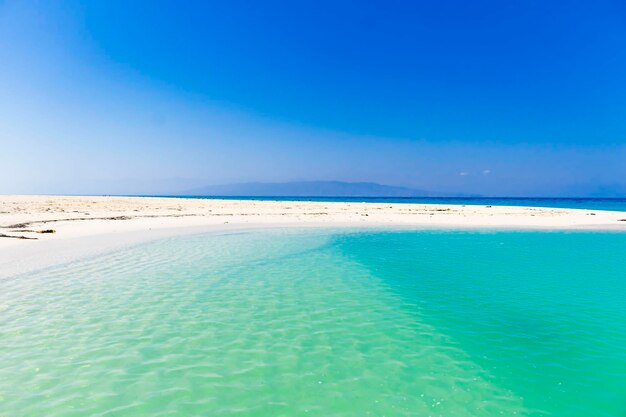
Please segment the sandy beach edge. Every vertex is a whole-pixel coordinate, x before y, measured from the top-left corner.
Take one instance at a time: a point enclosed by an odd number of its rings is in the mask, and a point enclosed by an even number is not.
[[[334,202],[195,199],[147,197],[39,196],[0,196],[0,247],[0,277],[13,276],[158,239],[190,234],[277,228],[382,229],[535,230],[590,230],[626,232],[626,212],[528,207],[421,204],[405,204]]]

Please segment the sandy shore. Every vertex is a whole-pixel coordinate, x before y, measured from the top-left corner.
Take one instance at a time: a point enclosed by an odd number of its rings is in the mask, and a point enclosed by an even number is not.
[[[588,229],[626,231],[626,212],[497,206],[404,204],[228,200],[134,197],[25,196],[0,196],[0,275],[22,272],[106,250],[151,239],[185,233],[260,227],[386,227],[449,228],[574,229]]]

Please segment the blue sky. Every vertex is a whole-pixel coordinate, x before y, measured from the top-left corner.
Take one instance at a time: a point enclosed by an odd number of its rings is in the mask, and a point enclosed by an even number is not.
[[[626,2],[527,1],[241,2],[92,1],[88,2],[0,1],[0,193],[148,193],[174,191],[206,184],[254,181],[323,180],[370,181],[437,191],[503,195],[626,195]]]

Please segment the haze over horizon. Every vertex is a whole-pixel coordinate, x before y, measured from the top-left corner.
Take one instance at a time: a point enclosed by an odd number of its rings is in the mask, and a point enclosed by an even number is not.
[[[620,1],[579,2],[495,1],[294,3],[264,2],[72,2],[22,2],[0,1],[0,193],[93,194],[156,194],[211,185],[253,182],[274,183],[305,181],[369,182],[446,194],[475,194],[495,196],[626,196],[626,5]]]

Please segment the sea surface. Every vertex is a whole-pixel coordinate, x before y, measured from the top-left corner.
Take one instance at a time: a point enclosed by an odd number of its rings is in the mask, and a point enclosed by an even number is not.
[[[364,202],[400,204],[404,203],[417,204],[442,204],[465,205],[490,205],[562,208],[620,211],[626,211],[626,198],[556,198],[516,197],[416,197],[329,197],[269,197],[265,196],[255,197],[210,197],[189,195],[191,196],[171,196],[169,197],[188,198],[217,199],[253,200],[270,201],[309,201],[332,202]]]
[[[336,417],[388,416],[502,416],[625,417],[626,408],[626,233],[501,231],[373,231],[319,229],[239,232],[170,238],[71,263],[0,280],[0,417],[130,416],[302,416]]]

